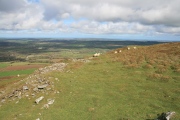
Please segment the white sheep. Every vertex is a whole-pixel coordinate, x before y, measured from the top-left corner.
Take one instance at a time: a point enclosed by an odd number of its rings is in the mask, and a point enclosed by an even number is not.
[[[95,53],[93,56],[93,57],[97,57],[100,56],[100,53]]]
[[[126,48],[129,50],[130,50],[130,47]]]
[[[119,52],[115,51],[114,51],[115,54]]]
[[[119,50],[119,54],[120,53],[123,51]]]
[[[135,49],[136,49],[136,47],[132,47]]]

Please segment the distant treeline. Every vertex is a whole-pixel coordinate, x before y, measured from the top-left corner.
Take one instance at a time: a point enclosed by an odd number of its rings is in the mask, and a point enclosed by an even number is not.
[[[17,61],[25,61],[25,59],[19,58],[17,58],[14,56],[9,55],[5,53],[0,53],[0,62],[4,62]]]

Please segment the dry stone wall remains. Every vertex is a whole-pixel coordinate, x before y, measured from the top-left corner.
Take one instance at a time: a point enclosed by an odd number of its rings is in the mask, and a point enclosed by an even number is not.
[[[20,81],[20,82],[24,82],[23,86],[18,88],[13,88],[12,92],[7,93],[6,90],[1,91],[0,94],[0,105],[1,107],[4,103],[5,105],[7,101],[17,101],[14,103],[18,104],[20,99],[25,98],[25,97],[29,99],[34,99],[34,103],[38,104],[44,99],[48,100],[47,101],[47,105],[46,103],[43,108],[49,108],[49,105],[52,105],[56,99],[48,98],[44,95],[47,95],[51,93],[59,93],[59,91],[55,90],[54,87],[54,80],[57,80],[58,78],[53,79],[53,77],[49,77],[49,78],[44,77],[45,74],[55,71],[59,71],[60,72],[64,70],[64,68],[68,65],[65,63],[56,63],[49,66],[42,68],[40,68],[33,73],[35,74],[30,75],[26,78]],[[42,96],[40,97],[37,96],[40,94],[42,94]],[[18,84],[17,82],[16,84]]]

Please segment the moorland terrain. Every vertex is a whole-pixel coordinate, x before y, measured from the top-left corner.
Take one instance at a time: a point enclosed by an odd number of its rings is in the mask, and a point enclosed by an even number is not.
[[[23,119],[30,120],[34,119],[45,120],[60,120],[80,119],[95,120],[101,119],[108,120],[152,120],[158,117],[158,114],[169,111],[175,111],[176,113],[173,120],[180,120],[180,107],[179,103],[180,97],[180,42],[172,43],[147,42],[123,41],[66,41],[68,40],[60,41],[54,40],[50,41],[44,40],[0,40],[1,55],[0,72],[0,100],[0,119],[5,120]],[[103,53],[98,57],[91,57],[95,53]],[[42,100],[37,103],[37,99],[42,97]]]
[[[80,59],[90,57],[94,54],[97,53],[105,53],[110,50],[130,45],[149,45],[161,43],[162,42],[150,41],[145,41],[147,42],[141,41],[119,41],[103,40],[99,39],[97,40],[85,39],[80,39],[76,40],[72,39],[71,40],[67,39],[60,39],[62,40],[56,39],[0,39],[0,73],[1,71],[0,78],[1,82],[0,87],[1,88],[5,87],[6,85],[17,81],[24,78],[28,75],[31,74],[37,69],[41,67],[46,66],[53,63],[60,62],[66,62],[73,59]]]

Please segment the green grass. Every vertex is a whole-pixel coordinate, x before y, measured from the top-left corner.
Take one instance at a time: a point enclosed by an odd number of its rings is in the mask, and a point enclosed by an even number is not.
[[[1,63],[0,64],[0,68],[4,68],[8,66],[8,64],[3,62]]]
[[[156,118],[156,114],[167,111],[172,110],[178,112],[180,111],[180,107],[178,103],[179,97],[179,82],[172,81],[168,83],[163,83],[160,81],[150,81],[146,80],[145,72],[144,69],[136,69],[136,73],[131,69],[124,69],[120,63],[103,63],[101,64],[97,64],[85,66],[77,71],[73,71],[72,75],[66,74],[56,74],[62,80],[58,88],[60,88],[64,91],[58,101],[63,101],[59,104],[62,106],[61,111],[68,111],[68,114],[64,116],[60,111],[59,117],[63,119],[71,119],[71,117],[75,119],[82,119],[86,118],[91,119],[111,119],[115,120],[120,119],[132,119],[136,120],[141,119],[151,119]],[[89,111],[87,110],[94,107],[94,111]],[[82,116],[78,116],[79,113]],[[178,115],[177,119],[180,118]],[[177,92],[173,91],[177,90]]]
[[[38,118],[44,120],[48,119],[57,120],[61,119],[64,120],[71,120],[69,119],[78,120],[84,119],[89,120],[121,120],[125,119],[134,120],[140,120],[153,119],[157,117],[157,114],[161,114],[163,112],[172,111],[176,111],[176,116],[174,120],[180,120],[180,107],[179,103],[180,97],[180,82],[173,79],[167,82],[163,82],[158,80],[148,80],[146,74],[147,73],[153,71],[143,68],[130,69],[125,67],[119,62],[110,62],[109,58],[101,57],[101,58],[75,69],[73,64],[68,67],[67,70],[71,72],[60,72],[52,73],[46,76],[51,76],[59,78],[60,81],[55,81],[55,89],[62,92],[58,94],[53,94],[45,95],[45,98],[40,104],[33,107],[35,98],[32,98],[29,100],[26,98],[20,101],[18,105],[14,101],[7,105],[1,106],[0,117],[3,119],[10,119],[14,118],[30,120]],[[47,98],[55,98],[55,103],[48,109],[40,109],[45,103]],[[9,109],[11,105],[13,108]],[[14,113],[9,115],[8,113]]]
[[[137,60],[141,61],[137,64],[136,59],[128,59],[130,58],[136,58],[137,55],[141,56],[140,52],[144,53],[141,51],[132,53],[131,51],[125,52],[123,51],[126,58],[124,59],[123,53],[118,55],[110,54],[103,55],[98,58],[94,58],[91,62],[85,64],[79,63],[69,63],[68,66],[64,72],[54,72],[46,75],[43,77],[53,77],[51,80],[55,82],[55,89],[61,92],[58,95],[53,92],[47,95],[46,93],[38,93],[34,98],[30,96],[30,99],[26,98],[21,99],[17,105],[16,103],[17,99],[1,106],[0,109],[0,118],[3,120],[10,120],[15,118],[19,120],[30,120],[39,118],[42,120],[149,120],[157,118],[157,114],[161,114],[162,112],[175,111],[176,114],[173,120],[180,120],[180,103],[179,105],[180,97],[180,76],[176,69],[179,69],[170,66],[179,63],[179,59],[168,62],[169,58],[156,58],[161,62],[159,63],[155,62],[154,57],[162,55],[160,53],[146,54],[146,59],[144,56]],[[46,102],[47,98],[54,98],[55,100],[54,104],[48,109],[40,109]],[[45,98],[37,106],[34,102],[35,99],[43,95]],[[124,64],[125,60],[134,60],[129,63]],[[162,59],[166,62],[163,68],[162,65]],[[54,78],[59,78],[59,81],[55,81]],[[152,63],[150,67],[146,66]]]
[[[30,69],[26,70],[22,70],[8,71],[4,71],[0,72],[0,77],[14,76],[17,76],[19,73],[19,75],[28,74],[32,74],[33,73],[35,69]]]

